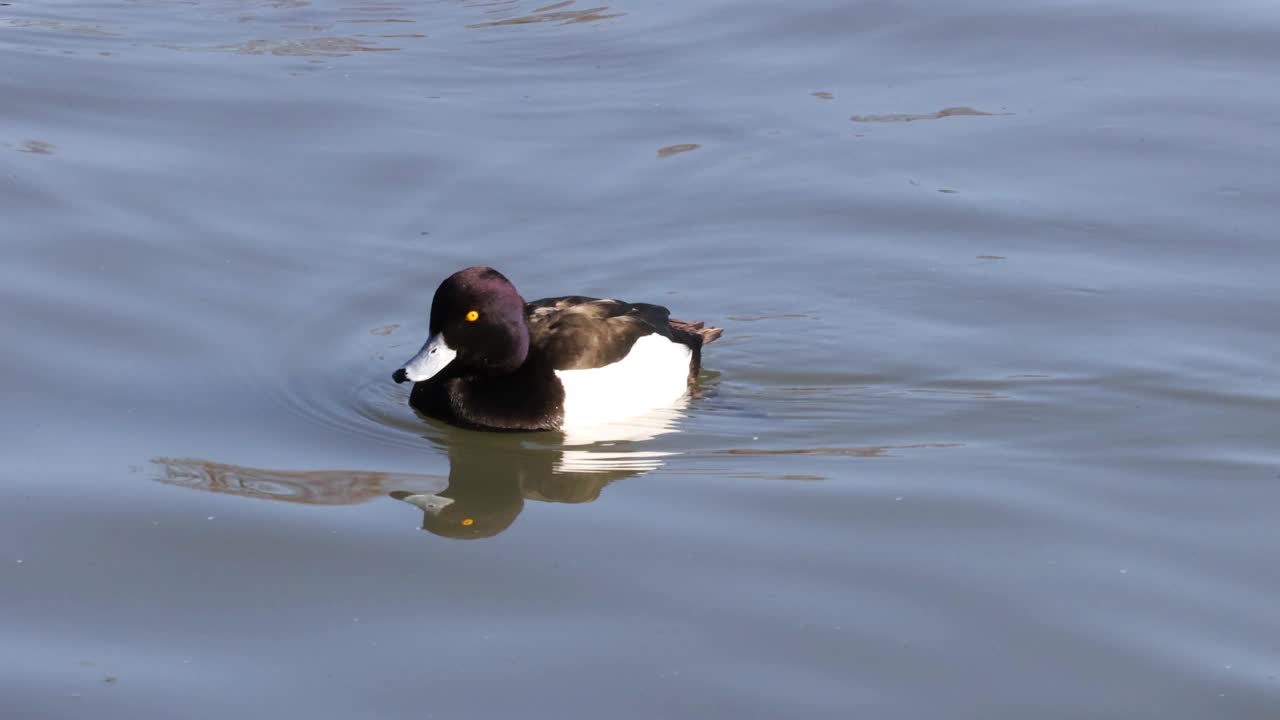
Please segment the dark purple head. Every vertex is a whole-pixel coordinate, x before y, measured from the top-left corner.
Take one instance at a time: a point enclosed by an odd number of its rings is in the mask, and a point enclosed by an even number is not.
[[[397,382],[426,380],[447,369],[450,375],[483,374],[501,374],[513,371],[525,362],[528,351],[529,335],[523,300],[509,280],[496,270],[486,267],[473,267],[455,273],[442,282],[434,296],[431,311],[428,340],[419,353],[393,375]]]

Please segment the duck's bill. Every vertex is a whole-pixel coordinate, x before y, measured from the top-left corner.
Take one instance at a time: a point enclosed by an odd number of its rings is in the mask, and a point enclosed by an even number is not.
[[[433,494],[419,493],[411,493],[403,491],[392,491],[389,496],[416,506],[429,515],[437,515],[446,507],[453,503],[454,499]]]
[[[437,374],[442,370],[455,358],[457,353],[448,346],[441,334],[437,334],[430,337],[421,350],[402,367],[393,374],[393,378],[398,384],[408,381],[419,382],[429,379]]]

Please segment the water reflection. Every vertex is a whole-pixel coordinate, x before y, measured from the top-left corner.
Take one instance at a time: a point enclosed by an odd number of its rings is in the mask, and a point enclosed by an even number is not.
[[[324,471],[295,471],[254,468],[191,458],[160,458],[152,459],[161,474],[155,479],[162,483],[207,491],[261,499],[317,505],[351,505],[386,495],[386,487],[421,486],[424,491],[445,481],[438,476],[411,474],[340,470]]]
[[[525,500],[579,504],[594,502],[607,485],[618,480],[643,474],[660,466],[660,459],[648,453],[613,452],[593,449],[562,450],[552,447],[530,447],[528,441],[515,437],[458,432],[448,447],[450,470],[446,488],[438,492],[416,492],[398,488],[388,494],[413,505],[423,511],[422,529],[443,537],[473,539],[493,536],[509,528],[523,509]]]
[[[422,529],[443,537],[466,539],[491,537],[509,528],[524,509],[525,501],[583,504],[595,501],[608,484],[656,470],[669,454],[633,444],[676,430],[683,408],[677,407],[585,432],[498,434],[467,431],[432,423],[426,440],[449,456],[449,475],[341,470],[303,471],[262,469],[189,458],[154,458],[158,471],[157,482],[200,490],[270,500],[317,505],[346,505],[388,496],[413,505],[423,512]]]

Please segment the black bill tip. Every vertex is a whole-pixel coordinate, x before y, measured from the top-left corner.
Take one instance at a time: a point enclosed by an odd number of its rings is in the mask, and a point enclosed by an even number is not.
[[[392,376],[393,380],[397,383],[403,383],[408,381],[406,370],[404,368],[400,368],[395,371]]]

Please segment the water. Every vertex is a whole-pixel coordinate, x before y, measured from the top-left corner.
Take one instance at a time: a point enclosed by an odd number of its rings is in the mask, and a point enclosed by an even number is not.
[[[7,718],[466,717],[1276,718],[1280,713],[1279,535],[1277,218],[1280,116],[1272,69],[1280,62],[1280,12],[1273,3],[905,2],[381,2],[0,2],[0,627],[0,716]],[[665,303],[680,317],[721,325],[697,398],[628,440],[566,447],[558,437],[476,435],[422,422],[389,374],[422,343],[430,294],[444,275],[472,263],[500,267],[529,298],[577,292]],[[452,495],[450,522],[434,524],[409,500]]]

